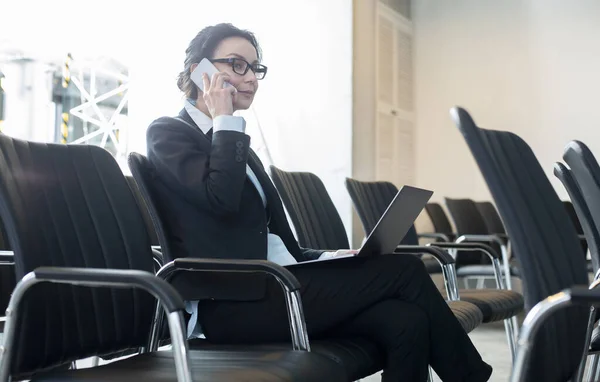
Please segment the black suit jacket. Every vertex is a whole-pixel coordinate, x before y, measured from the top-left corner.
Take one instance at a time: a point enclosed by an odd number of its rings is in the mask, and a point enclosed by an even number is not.
[[[250,137],[242,132],[222,131],[206,135],[198,128],[184,108],[179,116],[192,126],[174,118],[164,117],[152,122],[147,131],[147,142],[148,158],[154,168],[157,183],[153,185],[165,216],[174,257],[191,257],[237,259],[267,259],[267,228],[280,237],[288,250],[299,262],[318,258],[323,251],[301,248],[295,239],[288,222],[278,193],[257,156],[250,148]],[[256,175],[265,192],[268,209],[264,208],[260,195],[246,174],[246,162]]]

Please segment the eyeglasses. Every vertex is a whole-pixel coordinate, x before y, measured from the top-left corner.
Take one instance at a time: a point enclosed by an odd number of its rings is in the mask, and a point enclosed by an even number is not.
[[[252,64],[243,59],[239,58],[225,58],[221,59],[211,59],[210,61],[214,63],[226,63],[231,65],[232,69],[235,73],[243,76],[249,71],[247,70],[252,70],[258,80],[262,80],[266,75],[267,71],[267,67],[261,64],[256,63]]]

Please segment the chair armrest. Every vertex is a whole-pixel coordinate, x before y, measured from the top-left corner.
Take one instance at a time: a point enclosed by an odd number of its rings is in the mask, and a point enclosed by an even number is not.
[[[441,233],[420,233],[419,235],[418,233],[418,238],[428,238],[432,239],[441,240],[445,242],[450,242],[450,237],[449,239],[448,235]]]
[[[481,242],[496,243],[502,246],[506,245],[508,240],[508,236],[504,234],[490,234],[486,235],[472,234],[465,234],[457,238],[455,242],[457,243],[468,242]]]
[[[398,245],[394,251],[394,253],[403,254],[427,254],[431,255],[442,265],[451,264],[455,264],[455,259],[449,254],[445,251],[436,246]]]
[[[396,254],[428,254],[433,256],[441,265],[448,299],[451,301],[455,301],[460,299],[458,289],[458,284],[455,265],[455,259],[442,249],[430,246],[421,246],[399,245],[394,252]]]
[[[4,251],[0,251],[0,265],[7,264],[14,264],[14,255],[12,251],[6,251],[2,250]]]
[[[505,289],[505,284],[502,278],[502,272],[500,262],[501,256],[489,246],[485,244],[479,243],[466,243],[432,243],[427,246],[433,246],[445,249],[458,249],[466,251],[480,251],[487,255],[491,260],[497,287],[499,289]],[[505,276],[510,278],[510,272]]]
[[[39,267],[32,272],[34,278],[41,282],[45,282],[64,283],[74,285],[81,285],[93,287],[99,287],[103,286],[108,287],[129,288],[134,287],[142,289],[150,293],[158,299],[165,308],[168,313],[185,310],[185,305],[183,300],[175,288],[168,283],[147,272],[134,270],[106,269],[78,268],[48,267]]]
[[[531,356],[532,347],[537,331],[551,314],[558,310],[574,304],[587,306],[592,305],[600,305],[600,290],[590,290],[585,286],[575,286],[548,297],[535,305],[527,315],[521,327],[516,357],[510,379],[511,382],[525,382],[526,378],[527,364]]]
[[[275,278],[283,288],[287,306],[293,349],[310,351],[309,341],[300,294],[301,284],[289,270],[275,263],[263,260],[241,260],[194,258],[179,258],[164,265],[156,275],[169,282],[177,273],[186,272],[255,273],[265,273]],[[160,331],[162,324],[162,315],[157,308],[148,351],[155,351],[158,347]],[[241,283],[240,288],[245,287]]]
[[[75,285],[91,287],[129,288],[137,288],[147,291],[155,297],[168,315],[169,327],[172,341],[178,381],[192,381],[188,346],[185,335],[185,327],[182,312],[185,308],[184,302],[174,287],[150,273],[136,270],[49,267],[39,267],[26,275],[17,283],[10,300],[6,313],[6,321],[2,346],[4,353],[0,363],[0,380],[8,380],[15,337],[16,323],[19,319],[20,307],[26,293],[33,285],[44,282]]]
[[[429,245],[445,249],[456,249],[468,251],[481,251],[485,253],[491,259],[501,259],[501,256],[492,248],[488,245],[481,243],[468,243],[465,242],[461,243],[432,243],[427,245]]]
[[[213,259],[187,258],[177,258],[172,263],[175,270],[200,271],[231,272],[257,272],[270,274],[280,281],[290,291],[297,291],[301,288],[301,284],[291,272],[282,266],[272,262],[264,260],[235,260]]]
[[[160,252],[160,246],[158,250],[154,247],[152,247],[153,263],[154,261],[155,267],[155,272],[157,272],[161,269],[164,264],[164,258],[162,252]]]

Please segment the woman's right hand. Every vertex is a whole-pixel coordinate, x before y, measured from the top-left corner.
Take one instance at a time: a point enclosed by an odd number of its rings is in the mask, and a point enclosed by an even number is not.
[[[238,90],[233,86],[223,87],[225,81],[230,79],[227,74],[219,72],[220,73],[215,73],[210,81],[206,73],[203,74],[203,83],[204,87],[203,98],[209,112],[213,119],[221,115],[233,115],[233,98]]]

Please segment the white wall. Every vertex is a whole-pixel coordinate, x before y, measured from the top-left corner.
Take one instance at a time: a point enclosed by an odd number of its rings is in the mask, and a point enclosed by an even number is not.
[[[168,2],[140,8],[132,3],[113,0],[95,1],[58,0],[39,3],[33,16],[29,11],[32,5],[13,0],[2,11],[5,16],[0,27],[0,45],[10,39],[12,44],[46,56],[63,57],[70,51],[75,55],[111,55],[130,65],[132,82],[129,110],[132,123],[129,146],[130,150],[145,153],[145,130],[151,121],[163,115],[174,115],[181,109],[183,100],[176,86],[176,75],[182,70],[186,46],[201,28],[220,22],[228,22],[255,32],[264,51],[264,62],[269,68],[268,76],[261,82],[255,103],[255,113],[244,113],[254,145],[260,146],[260,137],[256,133],[259,120],[275,165],[285,170],[313,171],[323,179],[349,231],[351,227],[351,205],[343,184],[344,177],[351,175],[352,133],[352,2],[346,0],[258,1],[235,0],[203,1],[172,0]],[[21,22],[26,14],[28,22]]]
[[[413,19],[415,30],[415,79],[417,126],[417,184],[435,189],[434,200],[441,200],[444,196],[489,199],[489,192],[463,139],[449,118],[448,109],[457,104],[469,109],[479,126],[516,132],[530,144],[561,197],[567,198],[566,192],[552,174],[552,164],[561,159],[564,146],[571,139],[583,140],[600,158],[600,112],[598,92],[600,83],[600,2],[592,0],[563,1],[557,0],[505,0],[501,1],[459,0],[450,2],[442,0],[413,0]]]

